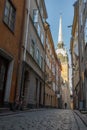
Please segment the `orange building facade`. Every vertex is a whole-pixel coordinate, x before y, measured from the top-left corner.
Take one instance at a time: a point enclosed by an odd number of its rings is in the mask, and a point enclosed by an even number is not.
[[[8,104],[9,103],[13,104],[15,100],[15,99],[17,84],[18,66],[19,68],[20,58],[19,60],[20,55],[19,52],[20,52],[21,40],[22,33],[23,15],[23,11],[25,4],[24,5],[24,0],[21,3],[21,0],[17,1],[18,0],[0,0],[0,107],[2,107]]]

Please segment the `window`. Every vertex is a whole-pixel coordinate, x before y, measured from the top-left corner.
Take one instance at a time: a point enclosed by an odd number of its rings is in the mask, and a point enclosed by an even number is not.
[[[38,11],[39,10],[35,9],[33,11],[33,22],[36,23],[38,22]]]
[[[10,1],[8,0],[6,0],[5,8],[4,15],[4,21],[12,31],[14,31],[15,21],[16,11],[14,7]]]
[[[82,13],[81,11],[80,17],[81,25],[83,25],[83,21],[82,16],[83,18]]]
[[[86,0],[84,0],[84,3],[86,3]]]
[[[48,45],[48,38],[46,38],[46,45]]]
[[[78,50],[78,43],[77,39],[74,43],[74,52],[75,56],[78,56],[79,55]]]
[[[38,48],[37,47],[36,54],[36,58],[38,65],[40,61],[39,62],[40,58],[39,60],[40,56],[40,53]]]
[[[43,57],[41,55],[40,64],[41,69],[43,69]]]
[[[38,23],[38,28],[37,29],[39,37],[40,35],[40,25]]]
[[[87,18],[86,21],[84,29],[84,36],[85,44],[87,44]]]
[[[41,35],[41,41],[43,45],[44,43],[44,37],[42,33]]]
[[[33,40],[32,40],[30,49],[30,53],[32,56],[33,57],[34,57],[35,51],[35,44]]]

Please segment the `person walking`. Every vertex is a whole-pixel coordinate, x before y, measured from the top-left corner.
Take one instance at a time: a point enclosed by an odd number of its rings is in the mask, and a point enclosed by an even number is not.
[[[67,107],[67,103],[63,104],[65,105],[65,110]]]

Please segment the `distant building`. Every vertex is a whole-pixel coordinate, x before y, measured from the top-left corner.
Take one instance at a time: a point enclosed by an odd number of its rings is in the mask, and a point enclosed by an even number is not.
[[[57,96],[60,91],[60,85],[61,69],[61,65],[59,59],[58,59],[56,54],[55,52],[54,43],[52,37],[51,31],[48,23],[45,23],[46,34],[46,38],[45,51],[46,56],[45,63],[46,63],[45,66],[45,106],[48,107],[56,107],[58,108],[60,104],[58,97],[59,98],[58,96]]]
[[[58,41],[57,50],[56,48],[56,53],[58,57],[60,60],[62,68],[61,75],[61,86],[62,100],[62,108],[64,108],[64,104],[67,103],[68,108],[70,108],[70,97],[69,82],[69,69],[68,56],[66,51],[64,47],[63,39],[62,34],[62,17],[60,17],[59,30]]]

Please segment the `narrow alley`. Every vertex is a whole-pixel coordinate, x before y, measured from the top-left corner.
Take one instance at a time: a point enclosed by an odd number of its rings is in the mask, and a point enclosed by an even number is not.
[[[87,130],[87,0],[30,0],[0,0],[0,130]]]

